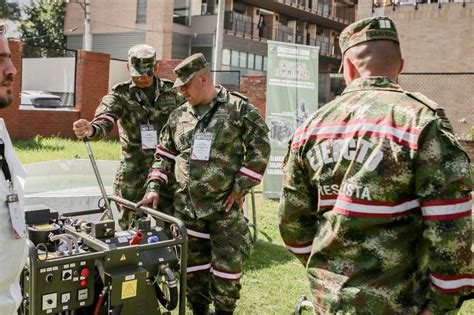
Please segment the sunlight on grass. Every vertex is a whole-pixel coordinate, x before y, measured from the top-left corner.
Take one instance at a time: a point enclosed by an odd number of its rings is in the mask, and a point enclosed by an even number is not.
[[[71,140],[56,138],[45,138],[37,135],[35,138],[28,140],[17,140],[13,141],[14,148],[21,162],[26,164],[30,163],[41,162],[52,160],[89,159],[85,146],[83,142],[78,140]],[[118,141],[105,140],[107,141],[91,142],[91,146],[96,160],[118,160],[120,151],[120,145]]]

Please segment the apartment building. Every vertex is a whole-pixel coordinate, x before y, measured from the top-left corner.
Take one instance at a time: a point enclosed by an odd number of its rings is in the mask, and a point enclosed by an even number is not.
[[[93,37],[92,50],[111,54],[113,58],[125,59],[128,48],[134,44],[145,43],[152,45],[157,49],[158,59],[182,59],[191,53],[202,52],[211,63],[220,58],[222,62],[222,70],[238,70],[241,74],[252,73],[264,73],[266,69],[267,40],[280,41],[320,47],[320,72],[336,72],[342,57],[338,45],[338,37],[343,28],[354,21],[357,0],[225,0],[220,14],[223,18],[219,30],[222,34],[219,53],[215,51],[219,0],[90,0],[91,28]],[[82,48],[84,17],[83,6],[70,2],[66,7],[65,30],[68,48],[77,49]]]

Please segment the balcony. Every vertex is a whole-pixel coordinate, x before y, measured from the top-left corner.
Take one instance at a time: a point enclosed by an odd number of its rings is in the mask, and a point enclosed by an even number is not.
[[[240,2],[276,12],[280,12],[294,19],[320,25],[332,29],[340,31],[355,20],[355,8],[352,1],[349,0],[336,2],[332,6],[332,1],[326,1],[320,0],[317,5],[311,6],[309,1],[301,0],[238,0]]]
[[[320,56],[336,59],[340,59],[341,57],[340,49],[336,46],[331,44],[329,38],[325,36],[319,35],[315,38],[308,37],[310,36],[302,32],[297,32],[291,27],[280,25],[274,27],[268,26],[261,28],[260,29],[256,23],[252,23],[251,17],[230,11],[225,13],[224,24],[224,30],[226,34],[246,39],[265,43],[267,40],[271,40],[320,47]]]

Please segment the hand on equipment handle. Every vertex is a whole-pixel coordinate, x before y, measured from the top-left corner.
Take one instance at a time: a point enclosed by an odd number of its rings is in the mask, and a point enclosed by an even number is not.
[[[155,192],[149,192],[147,193],[146,193],[142,200],[137,203],[137,207],[141,206],[150,207],[151,205],[151,208],[156,209],[159,201],[159,193]]]
[[[79,119],[73,123],[73,130],[77,138],[82,140],[83,139],[89,137],[91,137],[93,133],[93,128],[90,122],[84,119]]]

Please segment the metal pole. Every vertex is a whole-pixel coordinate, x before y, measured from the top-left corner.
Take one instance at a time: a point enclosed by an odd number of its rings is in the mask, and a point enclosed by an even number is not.
[[[88,152],[89,157],[95,174],[102,194],[106,207],[106,212],[105,210],[103,214],[99,220],[100,221],[106,216],[115,221],[114,219],[112,210],[101,178],[92,150],[88,141],[84,140],[84,143]]]
[[[85,51],[92,51],[92,40],[91,27],[90,6],[90,0],[84,0],[84,11],[85,15],[84,24],[84,42],[83,46]]]
[[[223,38],[222,34],[224,26],[225,0],[220,0],[218,4],[217,20],[216,24],[216,28],[214,56],[214,63],[213,82],[215,86],[217,83],[217,72],[221,70],[221,64],[223,44]]]

